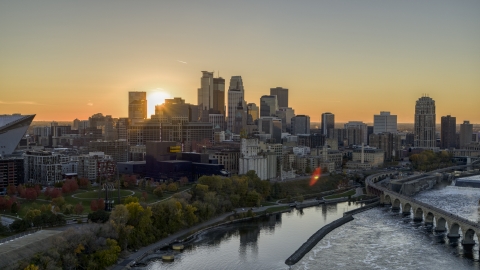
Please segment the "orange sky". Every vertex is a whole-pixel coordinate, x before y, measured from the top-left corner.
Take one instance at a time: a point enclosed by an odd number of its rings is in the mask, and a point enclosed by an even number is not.
[[[85,119],[98,112],[115,117],[127,117],[127,91],[163,91],[171,97],[179,96],[195,104],[202,70],[217,71],[228,81],[232,75],[243,76],[247,102],[259,103],[260,95],[268,94],[271,87],[281,86],[290,89],[290,104],[297,114],[309,114],[312,121],[319,121],[321,113],[328,111],[334,113],[338,122],[353,120],[372,122],[374,114],[385,111],[398,115],[398,122],[413,122],[415,101],[425,92],[436,101],[437,123],[442,115],[457,116],[457,123],[467,120],[480,124],[480,37],[477,32],[480,21],[480,1],[455,3],[439,1],[382,3],[367,1],[346,5],[339,3],[308,3],[297,5],[291,1],[279,2],[273,10],[268,3],[246,2],[238,6],[227,3],[190,3],[187,8],[181,3],[145,3],[141,6],[131,2],[91,3],[25,2],[0,2],[0,114],[37,114],[36,120],[60,120]],[[232,11],[243,19],[232,19]]]

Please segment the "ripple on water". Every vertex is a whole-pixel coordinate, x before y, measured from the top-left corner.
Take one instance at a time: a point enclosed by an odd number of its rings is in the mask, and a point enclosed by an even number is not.
[[[440,189],[427,190],[415,196],[415,199],[431,205],[434,205],[444,210],[475,222],[479,221],[478,209],[480,197],[480,188],[467,188],[463,187],[447,186],[447,187]]]
[[[393,216],[386,214],[384,209],[376,208],[356,215],[354,220],[334,230],[323,239],[298,263],[292,269],[408,269],[480,269],[477,262],[459,257],[455,255],[455,249],[445,244],[432,244],[433,234],[427,232],[423,226],[413,227],[411,223],[405,223],[400,216]]]

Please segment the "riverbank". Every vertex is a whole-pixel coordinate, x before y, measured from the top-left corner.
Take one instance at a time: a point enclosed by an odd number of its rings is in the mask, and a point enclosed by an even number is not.
[[[179,231],[148,246],[141,248],[109,269],[116,270],[130,269],[130,266],[142,261],[143,259],[152,254],[157,250],[168,246],[174,243],[183,241],[195,234],[197,234],[201,231],[203,232],[212,228],[229,224],[243,221],[248,219],[252,219],[252,217],[241,219],[231,220],[231,217],[238,213],[246,213],[248,210],[244,208],[239,208],[234,212],[226,213],[217,217],[183,230]],[[256,214],[255,218],[292,211],[288,204],[284,203],[277,203],[277,204],[253,208],[252,212]],[[312,200],[302,202],[302,205],[309,205],[300,208],[315,206],[325,203],[327,204],[348,201],[347,197],[324,201]],[[271,209],[275,211],[268,211]]]

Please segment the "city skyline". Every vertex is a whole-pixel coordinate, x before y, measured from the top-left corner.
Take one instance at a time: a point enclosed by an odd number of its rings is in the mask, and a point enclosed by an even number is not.
[[[289,105],[298,114],[309,115],[312,122],[319,122],[322,112],[332,112],[337,122],[360,121],[373,123],[373,115],[387,110],[398,116],[398,123],[414,123],[414,101],[426,93],[436,101],[436,123],[445,115],[455,116],[459,123],[467,120],[474,124],[480,123],[480,110],[477,105],[480,95],[480,55],[477,49],[480,45],[476,24],[480,26],[480,3],[464,1],[460,4],[447,2],[397,3],[379,3],[368,1],[346,5],[339,3],[312,3],[301,5],[284,1],[273,9],[266,3],[246,3],[239,6],[228,3],[190,3],[187,9],[180,3],[151,3],[139,5],[133,3],[95,4],[63,3],[44,1],[37,3],[4,2],[0,4],[0,37],[7,42],[0,44],[0,93],[0,114],[36,114],[36,121],[85,119],[98,112],[115,117],[128,117],[128,91],[147,91],[148,117],[154,113],[152,108],[165,98],[182,97],[187,103],[196,104],[200,70],[207,70],[229,81],[232,76],[241,76],[244,82],[246,102],[260,105],[260,96],[268,95],[271,88],[280,87],[289,89]],[[227,18],[232,9],[250,19],[240,23]],[[202,33],[207,25],[216,33],[216,39],[208,39]],[[200,16],[213,13],[219,16]]]

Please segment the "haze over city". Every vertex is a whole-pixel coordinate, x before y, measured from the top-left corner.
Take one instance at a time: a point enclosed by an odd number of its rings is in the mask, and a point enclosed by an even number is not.
[[[149,108],[148,116],[154,113],[153,106],[162,103],[165,98],[180,97],[195,105],[202,70],[213,71],[228,81],[231,76],[243,76],[246,102],[258,103],[261,95],[267,95],[270,88],[279,86],[290,89],[290,103],[296,114],[309,114],[312,121],[320,121],[321,112],[332,111],[338,123],[353,120],[372,122],[374,114],[386,110],[396,114],[400,123],[413,123],[415,101],[425,93],[434,98],[437,106],[437,124],[443,115],[452,114],[460,121],[480,122],[480,50],[480,37],[478,33],[480,1],[424,1],[380,2],[376,1],[340,2],[293,2],[289,1],[195,2],[134,2],[122,1],[108,2],[2,1],[0,5],[0,114],[19,113],[36,115],[35,120],[71,121],[76,118],[85,119],[98,112],[116,117],[127,117],[128,91],[146,91]]]

